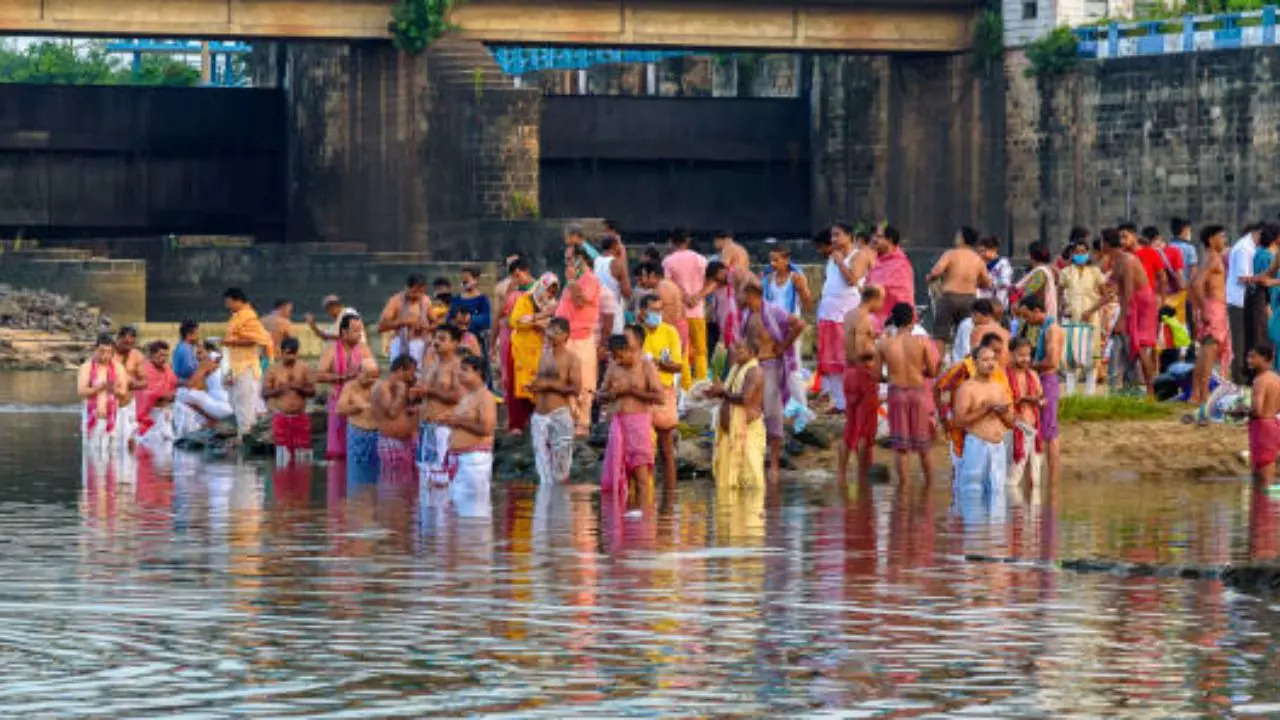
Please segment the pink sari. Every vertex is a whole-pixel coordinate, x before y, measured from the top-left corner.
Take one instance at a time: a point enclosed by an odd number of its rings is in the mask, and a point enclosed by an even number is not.
[[[327,431],[325,457],[329,459],[340,459],[346,457],[347,443],[346,444],[347,419],[337,413],[338,402],[345,382],[335,382],[327,402]],[[344,354],[344,343],[339,340],[335,345],[332,371],[342,377],[352,368],[359,368],[362,361],[359,344]]]

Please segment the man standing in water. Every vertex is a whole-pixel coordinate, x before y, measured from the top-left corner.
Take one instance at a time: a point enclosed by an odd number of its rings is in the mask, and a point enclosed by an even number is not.
[[[986,263],[976,250],[977,233],[966,227],[960,234],[960,244],[944,253],[927,276],[927,282],[931,283],[938,279],[942,280],[941,295],[938,299],[933,335],[943,346],[943,353],[947,354],[947,346],[953,341],[956,325],[969,316],[977,297],[978,289],[991,287],[991,280],[986,267]]]
[[[601,386],[600,397],[602,403],[614,403],[601,477],[601,490],[626,496],[629,480],[634,480],[640,490],[652,486],[654,465],[654,429],[649,407],[663,402],[662,386],[655,367],[642,357],[638,348],[624,335],[613,335],[608,342],[612,361]]]
[[[312,447],[310,419],[306,411],[307,398],[315,395],[314,377],[305,363],[298,362],[299,342],[296,338],[285,338],[281,346],[280,362],[270,368],[266,376],[262,394],[265,399],[274,400],[276,412],[272,419],[272,436],[278,464],[286,464],[292,459],[297,460],[309,457]]]
[[[118,331],[116,339],[116,359],[125,372],[124,378],[126,390],[119,399],[118,412],[120,416],[116,421],[115,430],[116,437],[122,444],[131,448],[137,438],[138,424],[136,407],[134,403],[136,392],[146,389],[146,378],[143,366],[145,361],[143,355],[137,348],[137,330],[132,326],[124,326]]]
[[[429,316],[431,301],[426,295],[426,277],[415,273],[408,277],[405,290],[391,297],[380,316],[378,331],[395,333],[390,342],[389,356],[396,359],[401,355],[407,355],[413,359],[416,367],[423,368],[424,356],[428,340]]]
[[[115,431],[119,415],[118,411],[120,398],[127,392],[127,374],[116,358],[115,342],[109,333],[99,334],[92,356],[79,368],[77,382],[77,394],[85,403],[82,418],[82,436],[85,442],[104,447],[110,443]]]
[[[679,421],[678,415],[677,392],[675,385],[676,374],[688,369],[681,352],[681,341],[676,329],[663,321],[658,298],[652,294],[642,298],[640,308],[643,327],[629,327],[627,334],[658,371],[663,393],[663,402],[651,407],[651,414],[658,441],[658,448],[664,460],[664,480],[667,487],[675,487],[675,464],[674,437]]]
[[[1031,296],[1023,299],[1020,304],[1021,313],[1029,331],[1027,335],[1035,337],[1032,359],[1032,367],[1038,374],[1043,397],[1040,407],[1038,434],[1044,449],[1049,481],[1054,482],[1058,479],[1060,454],[1059,443],[1058,410],[1060,397],[1059,365],[1065,341],[1065,331],[1046,312],[1042,301],[1039,297]]]
[[[450,427],[439,419],[452,411],[462,396],[462,388],[459,377],[461,364],[456,350],[461,337],[460,331],[452,325],[444,325],[437,329],[433,340],[434,362],[423,371],[422,393],[425,399],[418,443],[417,462],[431,484],[440,486],[447,485],[449,480],[446,464],[449,443]]]
[[[378,457],[380,472],[384,475],[402,479],[413,471],[414,465],[414,435],[418,427],[415,413],[411,406],[417,395],[413,388],[417,367],[412,357],[406,354],[398,357],[392,362],[389,376],[375,384],[371,392],[371,414],[378,431]]]
[[[1111,264],[1111,278],[1117,289],[1121,311],[1115,327],[1123,328],[1128,342],[1128,363],[1139,362],[1148,397],[1154,398],[1154,379],[1156,375],[1156,364],[1155,353],[1158,319],[1158,302],[1141,262],[1129,252],[1123,249],[1123,240],[1118,230],[1107,228],[1102,231],[1103,251]]]
[[[897,328],[895,335],[880,340],[878,352],[886,367],[889,381],[888,406],[890,433],[890,445],[895,453],[895,467],[902,483],[907,483],[907,457],[910,452],[918,455],[926,483],[931,482],[933,475],[931,454],[936,434],[934,422],[934,403],[925,379],[936,377],[937,369],[930,350],[928,338],[914,335],[911,331],[914,324],[914,309],[908,303],[899,303],[891,310],[889,324]]]
[[[1006,431],[1015,426],[1016,418],[1009,403],[1009,393],[1007,387],[993,379],[996,363],[994,350],[986,345],[979,345],[973,352],[975,375],[962,383],[956,393],[954,421],[956,427],[964,431],[964,444],[956,479],[958,488],[962,491],[981,488],[986,493],[1003,492],[1007,476],[1007,454],[1004,439]]]
[[[833,412],[843,412],[847,406],[843,388],[846,364],[844,326],[848,313],[858,307],[862,285],[876,258],[873,250],[855,247],[851,231],[846,226],[837,224],[825,231],[830,236],[830,251],[827,257],[824,282],[817,312],[818,328],[817,332],[818,364],[822,390],[831,399]]]
[[[777,482],[780,476],[780,459],[784,434],[783,411],[789,396],[789,374],[793,370],[794,356],[790,349],[805,328],[805,321],[764,303],[762,285],[753,278],[741,285],[742,315],[740,323],[743,337],[758,349],[759,366],[763,373],[763,413],[769,450],[769,465],[768,480],[771,484]]]
[[[244,292],[238,288],[229,288],[224,294],[224,303],[231,316],[227,326],[226,335],[222,342],[228,355],[229,368],[230,400],[234,409],[238,435],[242,438],[251,431],[260,413],[265,412],[260,391],[262,369],[259,359],[261,353],[266,352],[269,359],[274,359],[274,350],[271,337],[262,324]]]
[[[879,419],[879,387],[881,362],[875,346],[880,329],[875,315],[883,301],[883,295],[878,286],[868,285],[862,288],[859,306],[847,313],[844,322],[844,341],[845,367],[843,377],[843,389],[846,403],[844,438],[838,449],[837,475],[841,483],[846,482],[848,459],[851,451],[858,454],[858,476],[860,482],[867,482]]]
[[[359,375],[362,363],[372,355],[362,343],[363,324],[358,316],[343,316],[340,325],[340,339],[326,348],[321,357],[316,376],[316,382],[332,385],[327,404],[327,428],[325,457],[329,459],[340,459],[346,457],[347,439],[347,418],[338,411],[338,401],[345,385]]]
[[[1193,376],[1193,383],[1190,401],[1194,406],[1208,401],[1210,380],[1214,366],[1220,363],[1222,380],[1229,380],[1233,357],[1233,342],[1228,316],[1226,284],[1227,274],[1223,256],[1226,238],[1225,229],[1219,225],[1209,225],[1201,230],[1201,239],[1206,248],[1204,260],[1193,279],[1188,299],[1198,326],[1196,332],[1200,345]]]
[[[1269,487],[1275,480],[1275,463],[1280,450],[1280,377],[1273,368],[1275,350],[1271,346],[1263,344],[1250,349],[1247,358],[1248,366],[1255,373],[1248,433],[1250,460],[1253,469],[1255,482],[1263,488]]]
[[[379,369],[372,357],[362,360],[359,376],[353,381],[345,383],[338,397],[336,411],[346,421],[346,459],[352,476],[369,480],[376,480],[377,466],[377,425],[372,414],[372,390],[379,378]]]
[[[490,485],[492,474],[494,439],[497,412],[495,399],[484,382],[484,360],[480,357],[469,354],[461,359],[458,377],[462,393],[456,405],[438,415],[438,421],[450,428],[447,465],[449,469],[450,495],[460,517],[488,516]]]
[[[538,476],[541,483],[562,483],[568,480],[573,457],[575,426],[569,402],[580,395],[581,373],[579,358],[566,349],[569,333],[569,324],[563,317],[549,319],[545,334],[547,349],[542,353],[535,377],[527,388],[535,396],[535,409],[530,422],[530,431]]]

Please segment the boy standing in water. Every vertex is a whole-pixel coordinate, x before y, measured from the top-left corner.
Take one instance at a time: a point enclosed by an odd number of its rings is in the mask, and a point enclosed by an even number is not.
[[[104,333],[98,337],[93,354],[79,369],[77,384],[77,394],[85,403],[82,421],[82,436],[86,444],[90,442],[103,447],[110,443],[116,428],[119,398],[127,389],[126,373],[116,358],[116,350],[111,334]]]
[[[1016,338],[1011,344],[1012,363],[1007,374],[1013,395],[1015,416],[1023,421],[1013,428],[1013,467],[1011,481],[1018,482],[1029,466],[1033,483],[1039,480],[1039,459],[1042,453],[1044,444],[1039,435],[1040,414],[1044,399],[1044,393],[1039,376],[1032,367],[1032,348],[1030,342],[1024,338]]]
[[[278,464],[287,464],[291,457],[295,460],[307,458],[311,451],[311,423],[306,411],[306,399],[315,395],[314,379],[310,370],[304,363],[298,362],[299,342],[296,337],[286,337],[281,343],[281,360],[269,369],[265,379],[262,394],[264,399],[275,401],[276,412],[272,419],[272,436]]]
[[[575,428],[570,402],[580,395],[581,376],[580,361],[577,356],[568,350],[569,322],[563,318],[557,317],[549,319],[545,334],[546,346],[539,361],[535,377],[528,387],[537,402],[530,423],[530,431],[539,481],[543,483],[567,482],[572,463]]]
[[[1256,373],[1252,386],[1252,404],[1248,429],[1250,460],[1253,469],[1255,482],[1262,487],[1269,487],[1275,480],[1275,463],[1280,450],[1280,376],[1273,370],[1274,350],[1270,345],[1258,345],[1247,353],[1248,366]]]
[[[654,462],[654,429],[649,407],[663,402],[664,394],[656,368],[640,356],[640,351],[623,335],[614,335],[608,340],[612,362],[607,371],[600,391],[601,401],[616,403],[610,423],[609,437],[602,470],[601,485],[604,491],[624,492],[632,478],[642,487],[652,483]]]

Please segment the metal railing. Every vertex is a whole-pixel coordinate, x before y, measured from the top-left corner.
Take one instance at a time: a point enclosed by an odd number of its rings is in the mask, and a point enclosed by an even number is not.
[[[1188,15],[1178,18],[1130,22],[1112,22],[1108,24],[1076,28],[1072,31],[1078,39],[1078,54],[1081,58],[1096,59],[1144,56],[1276,45],[1277,6],[1268,6],[1254,11],[1205,15]]]

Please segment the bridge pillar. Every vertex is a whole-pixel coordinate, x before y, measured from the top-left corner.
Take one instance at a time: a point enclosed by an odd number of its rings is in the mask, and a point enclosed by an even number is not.
[[[972,55],[901,54],[882,56],[819,56],[814,59],[810,90],[811,118],[812,220],[817,227],[837,219],[874,223],[888,218],[901,228],[905,241],[918,246],[949,245],[957,225],[966,224],[1003,235],[1006,224],[1003,211],[1004,83],[998,66],[990,74],[976,68]]]
[[[294,42],[263,48],[258,81],[285,90],[289,133],[289,181],[287,237],[290,242],[360,242],[374,250],[427,252],[438,258],[451,258],[451,236],[461,222],[535,215],[538,195],[538,129],[541,93],[511,87],[483,46],[474,42],[450,41],[418,57],[407,56],[383,42],[331,43]]]

